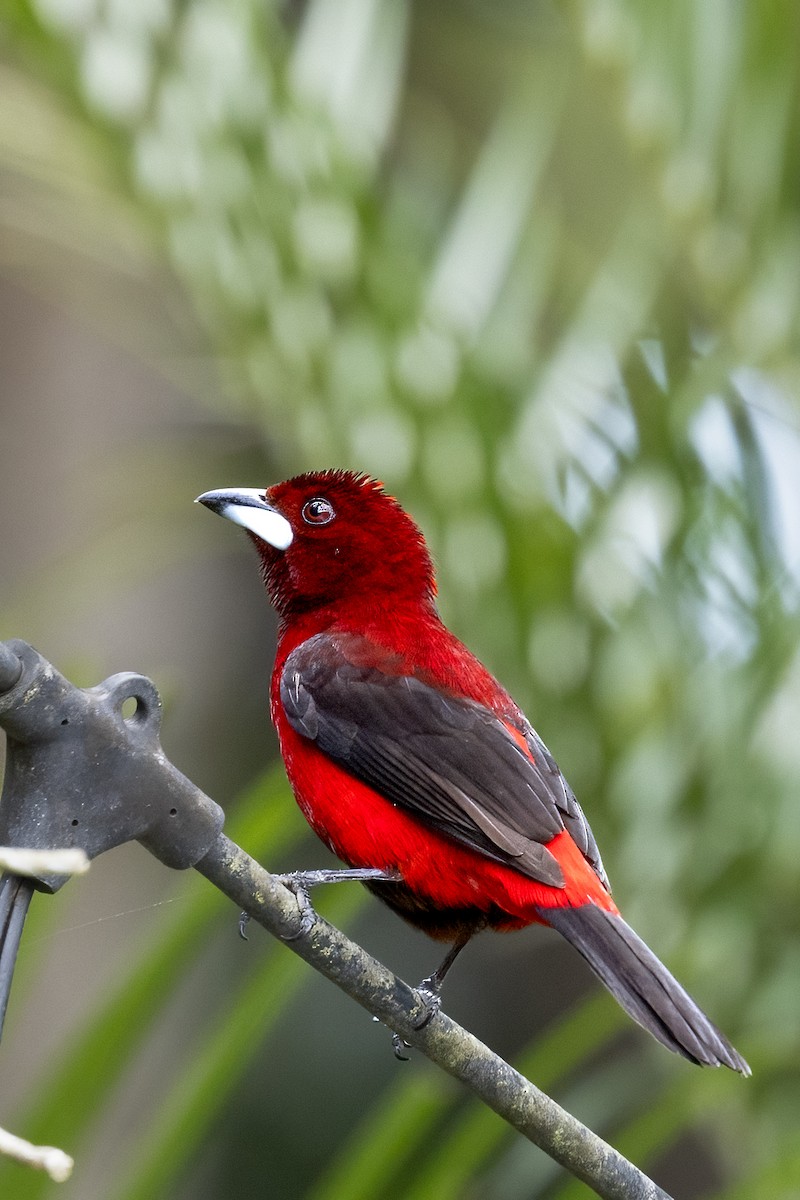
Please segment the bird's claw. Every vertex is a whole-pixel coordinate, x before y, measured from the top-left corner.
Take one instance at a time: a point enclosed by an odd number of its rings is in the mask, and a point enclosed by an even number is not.
[[[432,977],[427,977],[421,981],[416,990],[424,1011],[421,1019],[413,1026],[419,1030],[425,1028],[441,1009],[441,998],[440,993]]]
[[[409,1061],[409,1056],[405,1053],[405,1049],[410,1048],[411,1044],[403,1038],[396,1032],[392,1032],[392,1044],[395,1057],[400,1061]]]
[[[311,931],[318,917],[310,899],[309,888],[310,881],[309,877],[312,873],[297,871],[275,876],[278,880],[293,893],[296,899],[300,918],[300,927],[295,933],[283,935],[283,941],[293,941],[307,935]]]
[[[421,1030],[425,1028],[440,1010],[441,1002],[437,981],[434,977],[426,977],[415,990],[423,1008],[423,1016],[412,1026],[416,1030]],[[404,1052],[413,1045],[395,1031],[392,1031],[392,1044],[395,1057],[400,1061],[409,1061],[409,1056]],[[378,1022],[377,1016],[372,1019]]]
[[[249,940],[246,931],[247,926],[250,920],[250,914],[245,911],[242,911],[239,916],[238,929],[239,935],[241,939],[246,941]]]

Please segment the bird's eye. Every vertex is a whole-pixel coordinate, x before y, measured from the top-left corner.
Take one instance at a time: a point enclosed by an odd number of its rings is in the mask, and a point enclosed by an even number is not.
[[[315,497],[305,503],[302,509],[302,516],[305,522],[311,525],[321,526],[330,523],[336,515],[332,504],[326,499],[322,497]]]

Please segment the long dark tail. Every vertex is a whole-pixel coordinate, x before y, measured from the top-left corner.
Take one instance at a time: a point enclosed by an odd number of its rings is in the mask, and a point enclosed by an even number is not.
[[[565,937],[584,957],[594,971],[628,1013],[667,1047],[698,1064],[714,1066],[724,1065],[747,1076],[751,1074],[748,1064],[714,1025],[648,947],[622,918],[590,904],[579,907],[538,909],[540,917]]]

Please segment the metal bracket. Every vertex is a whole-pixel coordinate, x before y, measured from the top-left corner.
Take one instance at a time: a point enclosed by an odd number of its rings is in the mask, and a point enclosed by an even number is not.
[[[159,744],[161,700],[152,681],[134,673],[115,674],[94,688],[77,689],[27,643],[15,640],[0,644],[0,664],[0,722],[7,735],[7,764],[0,805],[0,844],[40,849],[79,846],[92,858],[114,846],[137,839],[168,867],[191,868],[211,847],[223,825],[224,811],[170,763]],[[35,881],[40,890],[55,892],[64,882],[64,877],[41,875]],[[12,679],[11,686],[2,692],[3,682]]]

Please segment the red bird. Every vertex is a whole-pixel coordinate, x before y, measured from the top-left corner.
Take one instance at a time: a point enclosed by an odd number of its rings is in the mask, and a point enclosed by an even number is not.
[[[203,494],[198,501],[247,529],[259,553],[266,586],[281,623],[271,690],[271,711],[289,779],[300,807],[315,832],[392,910],[433,937],[454,943],[443,965],[424,983],[435,1006],[443,976],[471,935],[486,927],[512,931],[536,922],[554,927],[580,952],[625,1010],[667,1047],[702,1065],[725,1065],[746,1075],[750,1067],[618,913],[589,823],[554,760],[522,712],[494,677],[442,623],[436,608],[433,564],[419,528],[382,486],[367,476],[332,470],[302,475],[265,490],[230,488]],[[319,873],[322,879],[347,877],[345,872]]]

